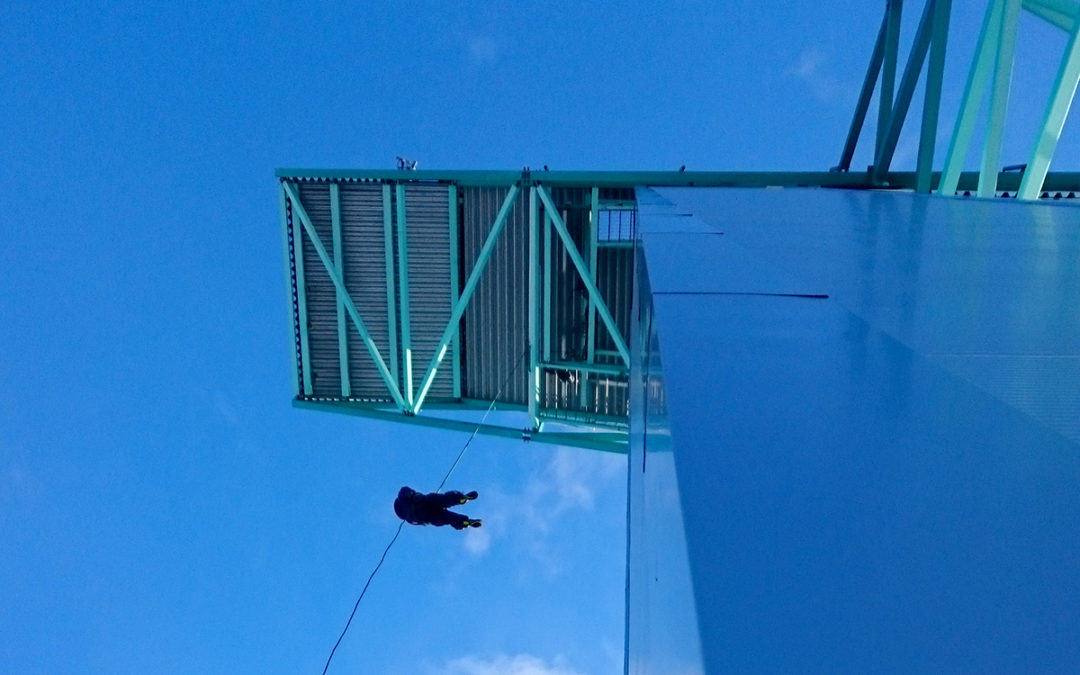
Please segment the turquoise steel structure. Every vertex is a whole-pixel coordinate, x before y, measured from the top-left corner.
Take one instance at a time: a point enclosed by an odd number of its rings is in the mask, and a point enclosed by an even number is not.
[[[628,511],[626,672],[1044,670],[1079,661],[1080,458],[1080,297],[1077,276],[1080,173],[1048,170],[1080,76],[1080,3],[1073,0],[990,0],[941,172],[933,168],[952,1],[926,0],[904,70],[897,72],[902,1],[890,0],[885,11],[839,164],[828,172],[685,172],[277,170],[294,348],[294,406],[470,432],[494,399],[499,413],[479,433],[628,454]],[[1030,161],[1018,171],[998,167],[1019,21],[1024,10],[1069,34]],[[927,74],[915,171],[894,171],[893,157],[922,73]],[[880,90],[871,167],[850,171],[875,88]],[[987,125],[979,171],[960,171],[985,97]]]
[[[526,413],[523,424],[483,424],[481,433],[623,452],[625,448],[630,298],[634,233],[631,229],[613,238],[600,232],[603,218],[620,213],[634,216],[634,186],[755,187],[800,187],[913,190],[921,179],[917,172],[889,172],[878,181],[872,172],[531,172],[331,171],[280,169],[279,178],[295,343],[295,405],[432,426],[472,430],[477,412],[499,394],[499,409]],[[1067,192],[1080,190],[1080,173],[1048,174],[1047,189]],[[479,321],[487,321],[493,346],[465,355],[465,345],[479,346]],[[1020,177],[1011,172],[999,174],[998,186],[1007,192],[1019,189]],[[970,191],[978,185],[978,173],[964,173],[957,188]],[[499,204],[484,221],[478,211],[483,200]],[[446,268],[446,277],[433,280],[428,271],[435,262]],[[493,260],[510,261],[494,275],[485,274]],[[520,340],[521,363],[516,362],[510,335]],[[578,306],[582,317],[566,317],[567,303]],[[312,326],[325,326],[326,339],[313,333]],[[435,233],[442,237],[436,246],[426,243]],[[376,337],[368,327],[373,320],[380,327]],[[495,385],[510,377],[506,392]],[[566,347],[573,341],[583,342],[579,350]],[[468,256],[464,252],[465,239],[473,243]],[[409,214],[419,208],[416,225]],[[313,302],[312,292],[328,301]],[[413,372],[417,359],[425,368]]]
[[[932,169],[952,0],[926,0],[899,87],[895,83],[902,0],[889,0],[840,160],[834,170],[848,172],[875,86],[880,85],[874,162],[869,171],[879,185],[888,173],[917,83],[929,52],[915,186],[917,192],[928,193],[935,189],[947,195],[960,189],[961,166],[971,141],[980,105],[990,84],[988,119],[977,188],[978,196],[989,197],[1005,189],[997,178],[1018,34],[1020,14],[1024,10],[1069,34],[1057,74],[1047,98],[1046,110],[1019,187],[1012,190],[1020,200],[1035,200],[1043,190],[1054,189],[1045,183],[1051,161],[1080,79],[1080,3],[1076,0],[989,0],[941,176],[934,176]]]

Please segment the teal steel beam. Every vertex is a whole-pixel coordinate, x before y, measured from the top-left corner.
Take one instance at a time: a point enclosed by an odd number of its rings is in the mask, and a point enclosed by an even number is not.
[[[578,426],[597,427],[622,431],[628,428],[628,416],[601,415],[597,413],[574,411],[563,408],[545,408],[540,411],[540,418],[549,422],[549,428],[555,424]]]
[[[295,189],[289,182],[283,180],[282,185],[292,203],[294,214],[299,217],[308,236],[331,280],[343,298],[354,325],[363,339],[391,395],[402,410],[408,410],[397,385],[392,379],[383,359],[345,287],[342,278],[337,272],[308,215],[302,205]]]
[[[287,182],[283,182],[286,196],[290,200],[294,217],[294,256],[296,275],[298,314],[300,328],[301,356],[304,375],[303,382],[303,394],[309,397],[313,392],[313,373],[311,367],[310,344],[306,300],[306,278],[303,251],[303,229],[295,227],[297,219],[302,212],[306,216],[298,195]],[[306,227],[306,223],[301,222],[301,228]]]
[[[904,71],[884,138],[875,159],[873,173],[874,180],[879,182],[884,179],[892,160],[899,137],[928,51],[933,20],[934,3],[928,0],[918,26]]]
[[[479,434],[519,440],[526,440],[522,429],[421,415],[404,417],[399,413],[378,408],[345,403],[293,400],[293,407],[304,409],[334,412],[399,423],[403,421],[420,426],[430,427],[470,433],[475,431]],[[576,447],[625,454],[627,447],[625,441],[615,440],[626,436],[621,433],[576,433],[544,432],[531,432],[527,438],[532,442]]]
[[[856,106],[855,110],[838,166],[836,170],[844,172],[849,170],[856,146],[863,127],[875,86],[882,68],[885,37],[890,15],[886,11],[879,30]]]
[[[598,254],[597,250],[599,207],[599,188],[594,186],[590,193],[590,209],[587,229],[582,240],[588,247],[589,277],[595,286]],[[596,336],[596,312],[592,294],[590,293],[588,299],[586,322],[586,362],[592,364],[595,360]],[[584,373],[579,384],[579,403],[583,408],[588,405],[589,381],[588,373]]]
[[[351,389],[347,332],[347,316],[340,288],[337,292],[336,312],[337,316],[339,368],[341,384],[341,396],[346,397],[351,397]],[[334,264],[337,274],[344,279],[342,231],[341,224],[340,190],[338,183],[331,183],[329,187],[330,195],[332,234],[334,257]]]
[[[1023,0],[1023,8],[1042,19],[1066,31],[1071,31],[1080,11],[1080,6],[1068,0]]]
[[[625,453],[626,449],[627,437],[627,433],[618,431],[604,432],[591,431],[586,434],[591,438],[597,440],[607,440],[612,444],[610,447],[612,452]],[[568,441],[567,445],[572,445],[578,436],[584,435],[580,432],[541,432],[547,442],[558,444],[564,440]]]
[[[530,187],[529,196],[528,241],[528,315],[527,326],[529,339],[528,406],[529,424],[534,431],[539,429],[539,420],[538,415],[540,392],[539,342],[538,286],[539,276],[539,246],[538,205],[535,187]]]
[[[459,280],[458,253],[458,211],[457,186],[452,184],[448,186],[448,210],[450,261],[450,303],[451,310],[458,300],[459,294],[458,288]],[[455,399],[461,399],[461,364],[460,341],[456,332],[449,345],[452,352],[452,394]]]
[[[879,95],[879,104],[875,151],[875,158],[881,155],[893,110],[896,70],[898,58],[898,48],[902,9],[902,0],[887,0],[886,11],[886,30],[883,57],[883,65]]]
[[[396,221],[397,229],[399,288],[400,298],[399,303],[401,331],[401,347],[404,363],[405,398],[410,410],[414,402],[413,389],[410,307],[408,248],[405,189],[403,184],[399,183],[396,186]]]
[[[586,286],[590,295],[616,346],[620,356],[625,364],[629,367],[630,363],[629,351],[623,338],[598,289],[588,273],[585,263],[571,237],[561,216],[547,192],[544,186],[537,186],[537,192],[546,210],[550,212],[553,224],[579,274]]]
[[[934,4],[933,19],[930,41],[930,57],[928,67],[916,172],[916,191],[922,193],[930,193],[932,188],[931,182],[932,168],[938,125],[942,84],[952,0],[928,0]]]
[[[481,276],[487,265],[513,205],[520,190],[519,186],[515,184],[509,190],[499,211],[460,296],[451,313],[450,319],[442,334],[411,410],[414,415],[419,412],[440,364],[446,353],[450,340],[456,333],[460,319],[474,292]]]
[[[598,349],[597,348],[596,353],[597,356],[616,358],[621,358],[621,354],[618,350]]]
[[[543,359],[549,361],[551,357],[552,317],[552,282],[553,278],[552,269],[552,229],[550,217],[545,210],[543,222],[543,252],[544,256],[542,270],[544,285],[543,299],[541,309],[543,320],[542,324],[543,338]]]
[[[1050,97],[1036,144],[1023,177],[1018,195],[1020,199],[1032,200],[1037,198],[1045,179],[1080,79],[1080,18],[1076,18],[1071,32]]]
[[[590,279],[595,286],[596,279],[597,259],[598,220],[599,216],[598,195],[599,190],[594,186],[591,190],[590,213],[587,228],[583,241],[589,248],[588,270]],[[592,363],[595,359],[595,338],[596,308],[591,293],[588,300],[587,327],[587,362]]]
[[[982,157],[978,193],[980,197],[993,197],[997,186],[996,179],[1000,162],[1000,155],[1011,82],[1017,33],[1021,4],[1021,0],[1004,0],[994,73],[990,96],[990,107],[987,124],[987,134]]]
[[[389,365],[392,378],[395,382],[399,382],[399,365],[400,357],[397,336],[397,296],[395,288],[396,281],[394,247],[394,236],[391,184],[383,183],[382,188],[384,259],[387,303],[387,311],[389,350],[391,356]]]
[[[543,184],[549,187],[608,187],[625,188],[639,185],[675,187],[695,186],[706,187],[873,187],[863,173],[819,172],[747,172],[673,171],[543,171]],[[353,180],[401,182],[417,181],[430,182],[453,182],[460,186],[485,186],[508,187],[519,182],[521,171],[409,171],[407,180],[401,171],[318,169],[277,169],[278,176],[285,179]]]
[[[294,365],[292,372],[293,388],[294,396],[301,395],[299,373],[303,365],[298,357],[296,341],[298,337],[295,332],[295,324],[299,319],[299,307],[296,316],[292,315],[293,299],[293,290],[292,285],[293,271],[289,253],[289,228],[286,196],[283,189],[279,194],[279,198],[283,245],[287,299],[286,307],[289,308],[289,330],[291,359]],[[293,253],[294,257],[300,255],[298,248],[299,244],[294,236]],[[299,291],[299,279],[297,285]]]
[[[1001,16],[1003,9],[1003,0],[991,0],[986,12],[977,45],[975,59],[970,69],[946,156],[938,193],[951,195],[958,189],[963,162],[968,150],[982,99],[991,74],[995,46],[1000,38]]]
[[[539,364],[544,370],[561,370],[582,372],[613,376],[626,376],[629,372],[627,368],[619,366],[596,364],[586,364],[578,362],[545,361]]]
[[[570,187],[633,188],[639,186],[678,187],[818,187],[864,189],[880,189],[883,184],[872,180],[866,172],[809,171],[801,172],[624,171],[594,171],[568,172],[551,171],[543,173],[543,184],[548,187]],[[409,171],[410,180],[423,180],[433,182],[457,182],[459,187],[481,185],[508,187],[521,178],[521,171],[432,171]],[[346,181],[351,180],[377,181],[382,174],[393,174],[385,180],[400,180],[404,171],[332,170],[308,170],[278,169],[280,177]],[[917,183],[914,171],[889,171],[886,176],[883,186],[900,189],[913,189]],[[1053,181],[1057,189],[1080,190],[1076,172],[1050,172],[1047,181]],[[503,176],[512,176],[513,181],[500,182]]]

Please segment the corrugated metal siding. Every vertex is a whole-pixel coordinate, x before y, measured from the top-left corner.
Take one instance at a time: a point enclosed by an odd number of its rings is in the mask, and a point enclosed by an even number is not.
[[[498,242],[465,313],[463,335],[464,348],[462,392],[464,397],[485,400],[493,399],[512,371],[517,370],[500,395],[500,400],[510,403],[524,404],[526,400],[527,363],[522,361],[527,339],[528,271],[528,196],[525,190],[517,198]],[[465,278],[470,274],[509,188],[468,187],[463,189],[462,228],[463,258],[461,268]]]
[[[338,355],[338,331],[336,313],[336,290],[305,230],[302,239],[308,324],[309,348],[311,363],[307,373],[311,379],[313,396],[340,397],[341,385]],[[333,252],[329,192],[329,185],[325,183],[300,183],[298,187],[301,202],[327,252]]]
[[[340,193],[345,284],[354,303],[388,368],[396,356],[390,351],[388,310],[386,293],[387,275],[386,268],[382,186],[377,184],[345,183],[340,185]],[[388,400],[387,388],[363,340],[350,319],[348,325],[349,373],[353,398]]]
[[[447,186],[442,184],[405,185],[406,223],[408,252],[409,302],[413,361],[414,387],[418,388],[435,353],[438,342],[450,318],[452,306],[450,282],[449,191]],[[450,400],[453,396],[452,359],[447,356],[440,366],[427,397],[426,401]]]

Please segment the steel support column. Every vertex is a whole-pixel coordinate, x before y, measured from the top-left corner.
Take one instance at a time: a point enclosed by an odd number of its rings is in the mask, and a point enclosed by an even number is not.
[[[349,367],[349,355],[347,335],[347,318],[341,291],[338,288],[336,306],[338,337],[339,368],[341,384],[341,395],[346,398],[351,397],[351,387]],[[338,183],[331,183],[329,187],[330,191],[330,198],[332,233],[335,269],[338,275],[344,278],[343,258],[343,249],[341,223],[340,190]]]
[[[1080,17],[1074,20],[1074,22],[1066,49],[1059,68],[1036,143],[1024,174],[1018,194],[1019,199],[1033,200],[1037,198],[1045,179],[1080,79]]]
[[[890,166],[895,150],[929,46],[933,16],[934,4],[933,0],[928,0],[921,17],[889,120],[888,126],[874,161],[873,176],[875,182],[883,181]]]
[[[835,170],[845,172],[849,170],[857,142],[864,124],[870,101],[882,67],[885,37],[889,19],[887,11],[881,24],[857,103],[855,111],[842,152],[840,161]]]
[[[992,71],[994,48],[1000,37],[1001,15],[1003,8],[1003,0],[992,0],[986,12],[977,45],[976,57],[970,69],[946,157],[943,171],[939,184],[939,193],[949,195],[953,194],[958,188],[963,162],[968,150],[982,99]]]
[[[399,289],[400,297],[401,347],[403,358],[404,377],[406,401],[411,410],[414,401],[413,392],[412,361],[409,286],[408,242],[406,205],[404,185],[399,182],[396,186],[396,214],[398,255]]]
[[[1017,33],[1021,4],[1021,0],[1004,0],[1001,17],[993,80],[990,97],[990,109],[988,114],[987,133],[981,164],[978,191],[979,197],[993,197],[996,190],[1004,126],[1010,90]]]
[[[878,120],[875,147],[875,158],[881,155],[889,122],[893,112],[896,70],[898,58],[898,47],[902,8],[902,0],[887,0],[885,23],[885,36],[883,56],[883,65],[879,95]]]
[[[936,141],[944,66],[951,9],[951,0],[931,0],[934,5],[932,27],[930,41],[930,58],[928,64],[922,123],[916,173],[916,191],[929,194],[932,189],[932,166]]]

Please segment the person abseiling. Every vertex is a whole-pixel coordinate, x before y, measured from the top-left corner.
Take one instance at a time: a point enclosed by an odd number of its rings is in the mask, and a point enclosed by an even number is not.
[[[450,507],[463,504],[478,497],[478,493],[474,491],[463,493],[459,491],[450,491],[443,493],[434,493],[422,494],[407,486],[401,488],[394,502],[394,511],[399,518],[413,525],[429,525],[440,526],[449,525],[456,529],[461,530],[470,527],[480,527],[483,523],[477,519],[471,519],[465,515],[448,510]]]

